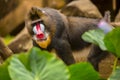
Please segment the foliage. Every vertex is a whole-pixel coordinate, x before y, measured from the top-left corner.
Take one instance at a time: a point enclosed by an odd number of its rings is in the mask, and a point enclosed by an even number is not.
[[[104,40],[105,46],[106,46],[108,51],[112,52],[116,57],[120,58],[120,28],[115,28],[117,29],[114,29],[105,36]]]
[[[69,71],[70,69],[71,76],[70,80],[98,80],[99,79],[99,75],[98,74],[93,68],[90,64],[91,63],[80,63],[76,64],[69,66]]]
[[[116,70],[112,72],[112,74],[108,80],[120,80],[120,74],[119,76],[120,72],[120,67],[118,67],[115,69]]]
[[[96,45],[99,45],[102,50],[107,50],[105,45],[104,44],[103,40],[105,35],[105,34],[101,29],[98,29],[94,30],[90,30],[87,32],[86,32],[82,35],[82,39],[88,42],[92,43]]]
[[[74,64],[70,66],[66,66],[62,61],[58,59],[53,55],[45,51],[42,51],[37,48],[32,48],[32,50],[31,51],[27,53],[23,53],[11,56],[10,58],[1,65],[0,66],[0,80],[97,80],[99,77],[98,73],[97,73],[89,63],[84,63]],[[71,74],[71,78],[70,76]]]
[[[118,67],[116,66],[118,58],[120,58],[120,28],[118,28],[120,27],[116,28],[109,32],[107,34],[101,31],[97,30],[92,30],[84,33],[82,37],[85,41],[90,42],[97,45],[103,50],[104,50],[111,52],[114,56],[115,54],[116,58],[114,64],[112,75],[110,76],[108,80],[119,80],[120,78],[119,76],[120,72],[120,67],[116,68]]]
[[[88,42],[98,45],[102,50],[106,50],[113,53],[116,57],[120,58],[120,36],[119,38],[120,32],[120,28],[115,28],[117,29],[114,29],[110,32],[107,34],[106,34],[101,30],[99,29],[95,30],[91,30],[87,32],[85,32],[82,36],[83,39]]]
[[[106,34],[102,31],[98,29],[99,30],[91,30],[87,32],[85,32],[82,36],[82,37],[85,41],[90,42],[99,46],[102,50],[106,50],[113,53],[116,57],[120,58],[120,36],[119,38],[120,32],[120,28],[116,28],[114,29],[108,33]]]
[[[49,52],[43,51],[38,50],[40,49],[34,48],[30,51],[30,52],[26,54],[22,53],[18,55],[15,55],[10,58],[9,62],[8,61],[3,64],[9,63],[9,65],[6,66],[6,68],[4,68],[4,70],[0,68],[0,72],[2,75],[1,71],[3,71],[5,70],[4,76],[6,77],[4,77],[1,75],[0,76],[1,79],[0,80],[10,80],[10,79],[6,78],[10,76],[11,79],[11,80],[64,80],[68,80],[70,76],[69,73],[68,69],[64,63],[56,58],[56,57],[49,54],[47,53]],[[7,74],[7,76],[6,76],[5,75]],[[9,73],[9,76],[8,75]],[[59,76],[60,75],[62,76]]]
[[[7,70],[9,64],[10,58],[9,59],[5,61],[1,66],[0,64],[0,80],[11,80],[8,72],[8,68]]]

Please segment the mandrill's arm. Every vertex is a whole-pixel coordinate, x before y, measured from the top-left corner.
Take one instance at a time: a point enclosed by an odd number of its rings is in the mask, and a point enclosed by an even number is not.
[[[68,65],[75,63],[74,57],[73,57],[71,48],[69,43],[68,42],[68,41],[60,39],[54,39],[54,42],[53,40],[52,45],[54,45],[54,49],[55,49],[58,56]],[[57,44],[57,45],[56,46],[56,44]]]

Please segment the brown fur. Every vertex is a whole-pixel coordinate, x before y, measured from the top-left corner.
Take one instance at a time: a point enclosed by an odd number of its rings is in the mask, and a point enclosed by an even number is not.
[[[58,11],[54,9],[48,8],[41,8],[33,7],[29,13],[26,19],[26,27],[27,27],[30,34],[33,35],[32,28],[32,21],[39,19],[43,20],[41,22],[45,25],[46,29],[50,34],[51,40],[51,42],[45,50],[51,51],[51,50],[55,49],[55,51],[60,58],[67,64],[71,64],[75,63],[75,56],[72,55],[73,50],[74,52],[79,51],[85,48],[90,46],[91,44],[86,42],[82,40],[81,35],[85,32],[89,30],[98,28],[97,25],[99,21],[99,19],[92,19],[77,17],[67,17]],[[96,58],[103,53],[101,49],[96,46],[94,46],[88,57],[88,60],[92,63],[96,70],[98,70],[98,64],[101,59],[102,58]],[[35,46],[36,46],[42,49],[37,43],[33,40],[34,47]]]

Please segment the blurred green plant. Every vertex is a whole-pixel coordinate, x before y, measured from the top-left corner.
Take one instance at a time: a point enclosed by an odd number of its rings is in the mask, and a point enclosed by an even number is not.
[[[89,42],[99,46],[102,50],[107,50],[106,46],[105,45],[103,40],[104,40],[105,35],[104,31],[100,29],[95,29],[97,30],[90,30],[87,32],[86,32],[82,35],[82,39],[87,42]]]
[[[120,28],[119,27],[114,29],[106,35],[104,39],[105,46],[106,46],[108,51],[112,52],[112,55],[113,53],[116,57],[120,58]]]
[[[24,53],[13,55],[9,58],[1,65],[0,66],[0,80],[97,80],[99,79],[99,75],[98,74],[89,63],[82,63],[74,64],[70,66],[66,66],[63,62],[63,61],[57,58],[53,55],[45,51],[41,51],[40,49],[33,47],[30,52],[26,53]]]
[[[71,76],[70,80],[99,80],[99,75],[93,68],[90,63],[84,62],[80,63],[74,64],[70,66],[69,67],[69,68]]]
[[[114,65],[112,74],[109,79],[110,80],[119,80],[120,78],[120,77],[117,76],[120,74],[118,74],[120,71],[120,69],[116,67],[120,67],[118,66],[116,66],[118,58],[120,58],[120,27],[119,27],[117,28],[116,28],[106,34],[107,33],[103,33],[105,32],[100,30],[102,29],[95,30],[91,30],[87,32],[85,32],[82,36],[83,40],[87,41],[88,42],[92,43],[99,46],[102,50],[105,50],[111,52],[114,56],[115,54],[116,58],[114,62]]]
[[[119,76],[120,72],[120,67],[116,67],[115,71],[113,71],[111,75],[108,79],[109,80],[120,80],[120,74]]]

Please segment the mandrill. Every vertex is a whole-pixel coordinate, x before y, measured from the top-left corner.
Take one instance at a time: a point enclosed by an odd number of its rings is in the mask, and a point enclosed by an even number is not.
[[[97,25],[100,21],[100,19],[91,19],[79,17],[68,17],[58,11],[54,9],[48,8],[44,8],[32,7],[28,14],[27,15],[25,22],[29,33],[32,37],[33,41],[33,45],[39,47],[40,49],[50,51],[54,49],[58,57],[60,58],[68,65],[75,63],[75,60],[72,54],[72,51],[76,51],[81,50],[91,45],[91,43],[85,42],[81,37],[83,33],[89,30],[96,29],[99,27]],[[102,51],[98,46],[94,45],[91,48],[91,50],[88,57],[88,61],[93,65],[96,70],[98,70],[98,64],[101,60],[102,59],[107,55],[107,53],[106,51]]]

